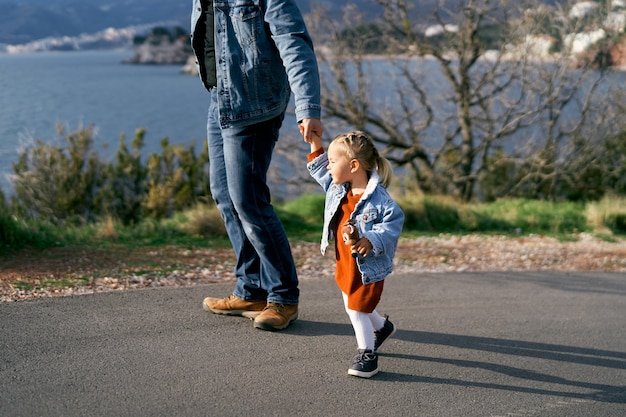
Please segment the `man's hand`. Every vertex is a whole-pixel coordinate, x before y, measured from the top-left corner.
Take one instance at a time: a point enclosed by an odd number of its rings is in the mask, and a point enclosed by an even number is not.
[[[315,141],[321,142],[322,135],[324,130],[320,119],[308,118],[302,120],[299,124],[299,130],[303,137],[305,142],[311,144]]]

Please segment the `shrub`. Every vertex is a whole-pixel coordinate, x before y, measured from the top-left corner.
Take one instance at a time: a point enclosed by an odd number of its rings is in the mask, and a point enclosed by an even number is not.
[[[594,230],[601,233],[626,233],[626,198],[613,196],[605,196],[603,199],[597,202],[588,203],[585,212],[587,224]]]
[[[8,210],[4,194],[0,189],[0,255],[1,255],[10,248],[14,248],[20,244],[23,240],[22,232],[15,220]]]
[[[59,134],[65,138],[67,147],[53,146],[37,140],[36,145],[32,150],[22,152],[19,156],[18,162],[12,165],[14,172],[15,204],[23,214],[30,218],[39,218],[58,224],[68,220],[76,222],[96,220],[97,214],[94,210],[95,196],[99,185],[103,179],[104,166],[100,161],[96,153],[91,151],[93,128],[80,129],[67,135],[60,125],[57,127]]]
[[[170,145],[168,139],[166,138],[161,141],[161,154],[152,153],[148,158],[146,174],[147,192],[144,197],[142,203],[148,217],[161,218],[171,217],[175,212],[191,207],[199,201],[212,201],[209,196],[208,172],[205,168],[208,160],[208,153],[206,149],[197,157],[194,150],[193,144],[187,149]]]
[[[428,217],[426,213],[426,209],[423,203],[423,199],[411,198],[405,198],[398,201],[399,204],[403,210],[405,217],[404,225],[403,226],[404,230],[423,231],[432,231],[433,229],[428,220]]]
[[[108,164],[105,170],[104,179],[98,192],[96,202],[98,213],[102,216],[120,220],[124,225],[133,224],[139,222],[143,216],[141,203],[146,190],[145,182],[146,170],[141,161],[141,150],[144,145],[145,129],[137,129],[131,143],[131,150],[127,148],[125,135],[121,135],[118,149],[115,158],[115,163]]]
[[[604,224],[613,232],[622,234],[626,232],[626,214],[622,213],[609,213],[605,218]]]
[[[226,230],[220,214],[216,207],[213,205],[200,204],[195,207],[184,212],[182,216],[186,217],[186,221],[182,223],[182,230],[192,235],[207,238],[227,238]]]
[[[93,128],[79,129],[68,134],[59,126],[58,131],[65,141],[65,146],[54,146],[37,139],[35,146],[22,152],[17,163],[13,164],[15,195],[12,200],[12,211],[27,218],[58,224],[71,224],[94,223],[110,217],[120,221],[125,225],[136,224],[146,217],[158,219],[172,216],[175,212],[189,208],[200,202],[208,203],[212,201],[209,194],[208,155],[206,145],[200,154],[196,155],[193,143],[187,148],[170,145],[167,137],[161,141],[162,153],[149,155],[146,166],[142,160],[142,149],[144,145],[145,129],[138,129],[128,149],[124,135],[121,136],[115,161],[107,164],[101,160],[96,152],[91,150],[93,142]]]

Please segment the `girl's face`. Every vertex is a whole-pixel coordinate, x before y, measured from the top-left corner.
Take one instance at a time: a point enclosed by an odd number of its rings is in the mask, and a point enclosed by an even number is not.
[[[334,184],[342,184],[351,181],[353,176],[351,162],[346,155],[338,146],[334,146],[331,144],[328,149],[328,161],[329,159],[328,169],[330,172]]]

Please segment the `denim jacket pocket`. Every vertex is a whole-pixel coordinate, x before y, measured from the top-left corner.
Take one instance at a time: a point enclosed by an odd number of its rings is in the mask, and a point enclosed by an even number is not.
[[[230,16],[232,22],[235,35],[241,44],[250,45],[255,44],[259,39],[261,35],[263,26],[262,13],[258,1],[245,1],[241,2],[236,2],[234,5],[230,4],[223,8],[216,6],[226,14]]]
[[[231,7],[231,15],[233,19],[237,19],[243,21],[247,21],[261,16],[261,11],[260,6],[258,1],[245,1],[243,2],[237,2],[234,7]]]
[[[365,208],[362,212],[356,215],[356,220],[362,233],[366,232],[371,231],[378,218],[378,211],[374,208]]]

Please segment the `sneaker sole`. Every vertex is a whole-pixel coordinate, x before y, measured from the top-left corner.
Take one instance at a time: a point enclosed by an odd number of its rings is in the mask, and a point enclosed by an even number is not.
[[[267,331],[275,331],[282,330],[288,327],[293,321],[297,320],[298,316],[298,312],[291,317],[289,319],[284,325],[280,326],[273,326],[269,324],[263,322],[259,322],[255,321],[254,326],[255,328]]]
[[[235,316],[240,316],[248,318],[254,320],[257,316],[261,314],[262,310],[258,311],[242,310],[222,310],[214,309],[210,308],[207,304],[203,302],[202,305],[204,310],[212,312],[215,314]]]
[[[351,369],[348,370],[348,374],[350,375],[359,377],[364,378],[369,378],[375,375],[379,372],[378,368],[374,370],[369,372],[360,371]]]

